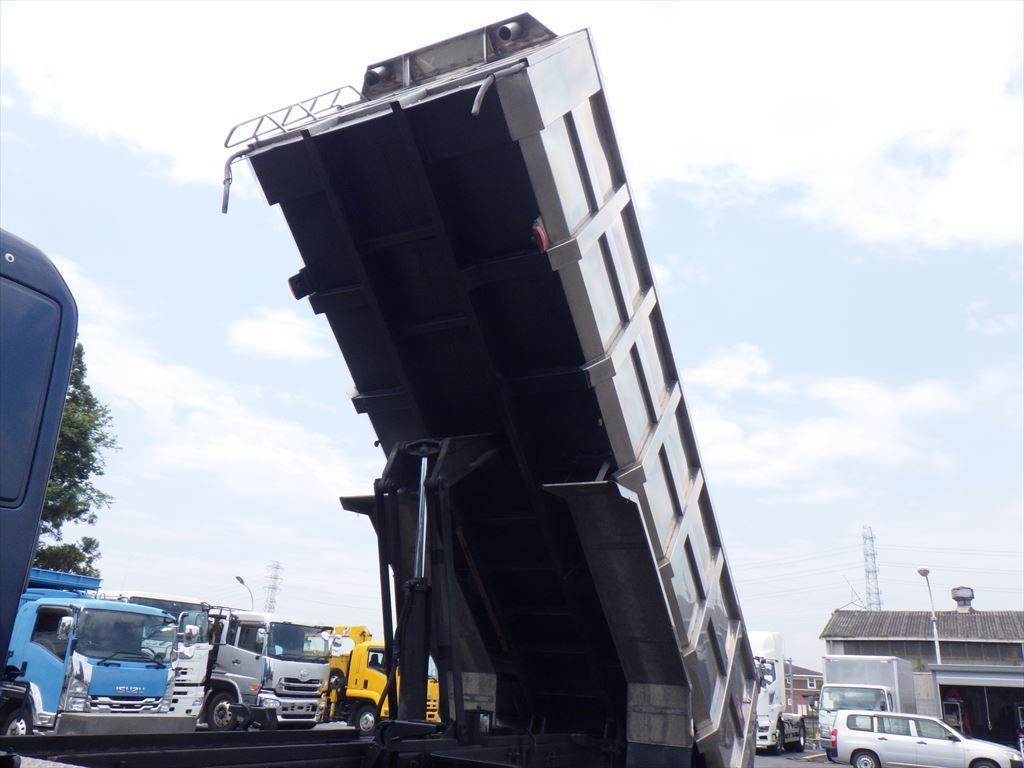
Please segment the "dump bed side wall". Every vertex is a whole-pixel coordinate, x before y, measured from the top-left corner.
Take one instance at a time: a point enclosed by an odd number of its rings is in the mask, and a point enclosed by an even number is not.
[[[615,479],[633,498],[648,546],[648,557],[615,558],[611,540],[589,550],[592,571],[612,570],[618,576],[602,585],[606,614],[624,663],[650,651],[661,638],[642,632],[628,609],[607,610],[608,606],[649,599],[667,612],[675,646],[681,650],[690,686],[698,740],[703,752],[716,751],[725,764],[740,764],[751,720],[754,677],[741,617],[704,479],[696,444],[609,115],[589,34],[563,37],[564,46],[532,56],[526,69],[496,83],[513,138],[520,143],[546,229],[555,245],[548,253],[569,305],[615,459]],[[656,599],[649,589],[628,589],[645,582],[646,575],[656,576],[662,598]],[[592,523],[585,506],[575,517],[585,540],[595,533],[582,530]],[[609,532],[618,515],[596,529]]]

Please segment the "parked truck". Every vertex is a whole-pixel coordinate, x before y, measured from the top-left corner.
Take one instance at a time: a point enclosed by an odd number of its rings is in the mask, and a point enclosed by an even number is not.
[[[298,624],[270,614],[226,608],[213,608],[210,612],[214,647],[204,717],[208,728],[217,731],[233,730],[246,724],[243,710],[231,706],[237,704],[273,709],[278,726],[313,728],[322,718],[325,705],[322,695],[327,683],[329,670],[330,627]]]
[[[209,611],[210,605],[195,598],[143,591],[121,590],[122,591],[100,593],[101,597],[137,605],[148,605],[178,618],[179,633],[174,661],[175,683],[171,706],[172,713],[200,718],[203,711],[210,661]]]
[[[805,744],[805,736],[802,717],[785,711],[792,692],[782,634],[775,632],[764,632],[750,631],[750,641],[752,650],[761,672],[761,681],[757,702],[757,748],[765,749],[774,754],[778,754],[784,751],[803,751]]]
[[[819,736],[822,748],[827,750],[836,712],[843,709],[916,713],[917,709],[912,666],[908,660],[890,656],[840,655],[825,655],[823,659],[823,678],[819,701]]]
[[[366,735],[374,729],[379,718],[387,718],[391,715],[383,696],[387,681],[387,671],[385,665],[385,645],[375,641],[366,626],[335,626],[332,642],[328,685],[325,690],[325,721],[344,721]],[[426,717],[428,721],[439,722],[439,686],[435,667],[428,675]]]
[[[360,89],[340,88],[249,121],[231,132],[232,162],[247,156],[270,203],[280,205],[304,263],[290,288],[328,320],[355,382],[354,405],[371,420],[388,461],[370,496],[344,498],[344,508],[367,515],[377,533],[387,702],[395,718],[378,723],[372,742],[329,730],[284,743],[272,732],[242,746],[208,733],[161,746],[160,756],[137,740],[90,748],[91,764],[141,766],[169,759],[185,764],[229,763],[372,765],[561,768],[743,767],[753,762],[758,676],[622,164],[590,35],[585,31],[558,36],[526,13],[368,66]],[[426,720],[426,686],[431,656],[437,662],[443,725]],[[64,754],[57,743],[30,746],[34,755]]]
[[[195,729],[196,717],[172,711],[175,648],[178,642],[178,620],[159,609],[90,597],[90,593],[99,586],[99,579],[34,568],[29,589],[22,595],[10,642],[7,666],[17,671],[9,678],[14,684],[23,683],[29,696],[0,705],[0,733],[17,736],[43,731],[64,735],[189,732]]]

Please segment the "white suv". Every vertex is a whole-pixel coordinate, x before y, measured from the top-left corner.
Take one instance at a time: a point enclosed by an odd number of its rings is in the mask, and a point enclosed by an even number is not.
[[[1020,752],[1008,747],[990,742],[965,737],[938,719],[919,715],[883,712],[842,710],[837,712],[830,741],[824,744],[828,758],[833,761],[852,765],[856,768],[879,768],[891,766],[930,768],[1024,768]]]

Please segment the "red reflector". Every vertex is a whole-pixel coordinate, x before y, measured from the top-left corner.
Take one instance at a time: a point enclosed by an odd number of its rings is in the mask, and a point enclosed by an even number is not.
[[[548,251],[549,246],[549,242],[547,234],[540,219],[538,219],[533,223],[532,230],[533,239],[540,252],[545,253]]]

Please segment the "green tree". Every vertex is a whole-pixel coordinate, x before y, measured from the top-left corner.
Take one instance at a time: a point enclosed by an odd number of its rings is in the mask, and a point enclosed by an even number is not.
[[[111,418],[108,407],[95,397],[86,381],[86,369],[83,346],[78,342],[75,351],[67,396],[53,464],[45,496],[40,535],[51,539],[49,543],[40,542],[35,557],[35,566],[95,576],[100,575],[94,563],[100,557],[98,540],[85,535],[76,543],[63,543],[63,526],[68,523],[95,524],[97,510],[110,505],[112,497],[94,486],[93,479],[104,472],[103,449],[116,449],[116,439],[110,431]]]

